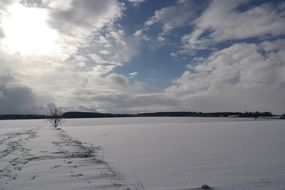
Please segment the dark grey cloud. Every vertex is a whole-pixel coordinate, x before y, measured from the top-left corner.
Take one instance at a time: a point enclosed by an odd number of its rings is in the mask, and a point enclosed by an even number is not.
[[[17,114],[38,113],[36,114],[45,112],[44,111],[44,106],[41,105],[43,98],[35,94],[31,88],[23,85],[20,85],[18,81],[13,77],[11,76],[0,72],[0,114]]]
[[[0,114],[24,113],[35,113],[35,108],[37,108],[36,96],[32,91],[30,88],[26,87],[16,86],[12,86],[0,85]]]

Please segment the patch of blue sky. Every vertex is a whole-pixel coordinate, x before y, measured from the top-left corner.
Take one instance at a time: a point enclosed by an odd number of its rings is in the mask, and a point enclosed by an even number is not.
[[[131,3],[127,1],[123,1],[126,7],[126,9],[122,18],[118,23],[122,25],[128,32],[133,33],[141,27],[147,19],[154,15],[154,12],[157,10],[174,4],[175,0],[148,0],[142,3],[141,3],[137,6],[135,6]]]

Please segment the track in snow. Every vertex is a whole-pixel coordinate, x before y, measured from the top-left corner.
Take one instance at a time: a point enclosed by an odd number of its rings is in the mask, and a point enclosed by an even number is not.
[[[0,135],[0,190],[17,189],[103,189],[128,189],[124,184],[124,178],[117,169],[111,166],[102,159],[99,159],[100,147],[95,147],[81,142],[72,138],[64,131],[60,129],[44,127],[39,127],[26,130],[17,131]]]

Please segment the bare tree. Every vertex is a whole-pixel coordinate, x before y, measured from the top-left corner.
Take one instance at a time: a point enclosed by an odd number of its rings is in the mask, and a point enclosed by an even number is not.
[[[57,108],[53,108],[49,109],[49,115],[47,119],[52,125],[52,126],[56,128],[64,122],[63,117],[63,115],[61,111]]]

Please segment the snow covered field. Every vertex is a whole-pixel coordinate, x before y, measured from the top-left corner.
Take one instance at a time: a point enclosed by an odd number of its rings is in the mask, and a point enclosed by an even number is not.
[[[92,145],[86,144],[69,136],[65,131],[56,128],[48,127],[48,123],[41,121],[1,121],[0,145],[0,190],[12,190],[16,189],[27,190],[47,190],[58,189],[62,190],[95,189],[102,189],[107,190],[124,188],[121,182],[122,177],[118,171],[96,155],[100,148]]]
[[[56,130],[48,127],[48,123],[43,121],[0,121],[0,189],[140,189],[155,190],[194,189],[204,184],[208,184],[216,189],[229,190],[280,190],[285,188],[285,122],[281,120],[251,120],[216,118],[104,118],[100,119],[79,119],[67,120],[61,128],[63,130]]]

